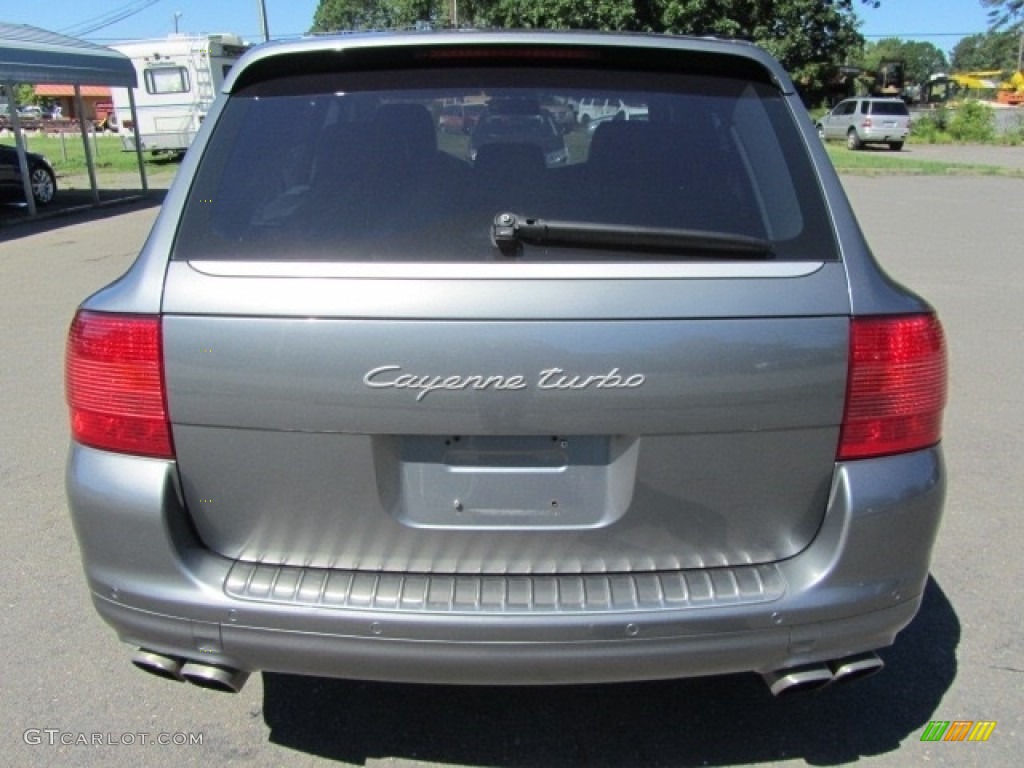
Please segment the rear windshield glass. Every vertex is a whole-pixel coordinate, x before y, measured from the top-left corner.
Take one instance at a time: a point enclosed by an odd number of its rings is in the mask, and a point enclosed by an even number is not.
[[[769,85],[736,78],[571,68],[462,68],[310,74],[257,83],[230,97],[206,146],[176,240],[175,259],[390,261],[489,261],[508,257],[494,245],[495,222],[505,213],[524,219],[612,227],[618,234],[605,243],[593,238],[565,244],[525,244],[515,256],[536,261],[616,261],[714,258],[697,247],[648,249],[631,243],[629,229],[688,230],[754,239],[770,245],[758,259],[827,260],[838,258],[820,189],[802,138],[781,96]],[[606,114],[586,114],[579,105],[596,101],[618,107]]]
[[[895,101],[878,101],[872,103],[872,114],[895,115],[905,116],[909,114],[907,106],[903,102]]]

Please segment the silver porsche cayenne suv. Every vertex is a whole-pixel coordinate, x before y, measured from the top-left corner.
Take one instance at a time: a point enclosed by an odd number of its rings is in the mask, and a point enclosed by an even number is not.
[[[146,671],[233,692],[256,670],[374,680],[469,684],[589,683],[754,672],[777,694],[856,679],[882,666],[876,650],[889,645],[919,609],[945,493],[940,441],[947,372],[941,325],[927,302],[888,278],[876,262],[790,80],[776,61],[753,45],[705,39],[576,33],[461,32],[327,37],[260,46],[239,62],[185,159],[139,257],[125,275],[84,302],[71,323],[65,363],[72,438],[67,477],[69,504],[94,605]],[[567,161],[553,166],[526,132],[512,130],[470,156],[471,135],[438,131],[438,116],[447,104],[482,104],[517,118],[598,96],[645,105],[648,120],[613,120],[565,134]]]

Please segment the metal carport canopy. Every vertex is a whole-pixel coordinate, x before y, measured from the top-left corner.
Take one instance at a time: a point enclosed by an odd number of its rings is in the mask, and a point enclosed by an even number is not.
[[[25,191],[30,213],[36,213],[30,187],[24,142],[17,113],[15,83],[72,84],[75,90],[76,106],[94,200],[99,202],[94,163],[89,144],[80,90],[81,85],[98,85],[128,88],[132,115],[135,120],[135,106],[133,89],[137,84],[136,71],[130,59],[117,51],[82,40],[61,35],[32,26],[0,23],[0,81],[6,86],[11,124],[14,130]],[[142,189],[148,189],[141,151],[137,153]]]

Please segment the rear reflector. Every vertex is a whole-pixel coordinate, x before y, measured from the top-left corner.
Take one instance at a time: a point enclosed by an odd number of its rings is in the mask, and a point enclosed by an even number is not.
[[[851,325],[849,372],[845,409],[837,458],[843,460],[867,458],[917,450],[934,445],[941,439],[942,414],[946,400],[947,382],[945,341],[941,324],[933,314],[852,319]]]
[[[65,375],[66,395],[70,410],[72,438],[81,444],[105,450],[162,458],[174,458],[164,390],[160,318],[147,315],[125,315],[80,311],[72,322],[67,343]]]

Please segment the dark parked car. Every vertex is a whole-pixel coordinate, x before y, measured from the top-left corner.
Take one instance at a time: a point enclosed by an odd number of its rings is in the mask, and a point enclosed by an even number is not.
[[[36,205],[43,206],[51,203],[56,194],[57,188],[56,176],[53,169],[45,157],[29,151],[26,155],[32,192]],[[0,201],[24,201],[24,187],[16,148],[6,145],[0,145]]]
[[[571,102],[566,98],[561,101],[547,100],[541,104],[541,108],[550,115],[556,127],[564,133],[570,132],[576,128],[577,124],[576,112]]]
[[[40,120],[47,119],[51,119],[55,116],[53,108],[36,105],[26,105],[18,108],[19,116],[23,118]]]
[[[253,671],[429,683],[488,684],[588,683],[755,672],[778,694],[853,681],[883,666],[875,650],[890,645],[920,607],[946,488],[940,439],[947,373],[942,328],[930,305],[881,271],[788,74],[765,51],[743,42],[662,36],[458,31],[454,33],[320,36],[252,49],[235,67],[169,191],[149,238],[127,274],[83,302],[69,329],[66,376],[72,438],[67,475],[69,503],[93,602],[144,669],[166,678],[236,692]],[[613,120],[572,135],[574,152],[556,163],[519,120],[561,137],[530,102],[538,93],[565,100],[598,96],[645,105],[647,120]],[[483,93],[492,106],[472,163],[459,141],[439,141],[435,104]]]
[[[563,165],[568,162],[568,152],[564,136],[549,111],[541,107],[536,100],[528,98],[502,98],[493,100],[481,116],[471,136],[470,147],[470,159],[475,162],[480,149],[486,145],[525,145],[535,147],[548,167]]]

